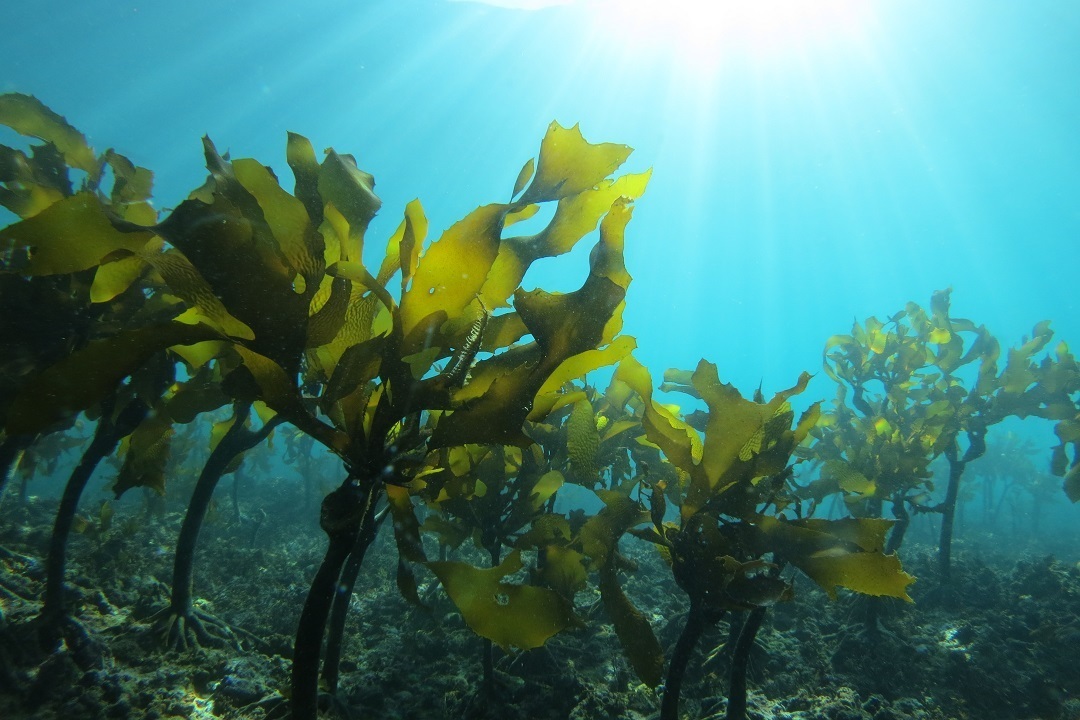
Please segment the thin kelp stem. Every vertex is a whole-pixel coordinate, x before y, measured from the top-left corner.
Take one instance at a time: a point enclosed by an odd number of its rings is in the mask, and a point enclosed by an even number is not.
[[[175,555],[170,612],[177,617],[189,617],[192,610],[194,563],[195,552],[201,528],[217,485],[228,466],[241,454],[261,443],[281,421],[277,416],[268,421],[257,431],[249,431],[245,425],[250,409],[250,402],[238,402],[235,407],[233,424],[211,453],[205,464],[194,489],[179,533]]]
[[[351,475],[339,488],[326,496],[321,507],[320,525],[329,537],[329,544],[323,561],[313,580],[299,620],[293,655],[291,708],[293,720],[316,720],[318,713],[318,697],[319,657],[328,617],[344,566],[366,524],[374,521],[374,508],[382,487],[380,483],[372,482],[362,485]]]
[[[384,512],[377,514],[372,521],[365,521],[343,570],[332,604],[322,675],[325,686],[331,694],[336,692],[339,679],[341,654],[343,646],[345,625],[352,596],[366,552],[374,540],[385,514],[385,508]],[[372,502],[371,511],[376,506]]]
[[[941,507],[942,519],[939,548],[939,568],[942,585],[948,585],[951,581],[951,547],[961,479],[968,463],[982,456],[986,452],[985,429],[974,429],[968,432],[969,445],[967,450],[961,458],[955,442],[945,453],[950,469],[946,497]]]
[[[749,656],[754,644],[756,636],[763,622],[767,610],[766,606],[759,606],[750,611],[743,624],[733,654],[730,681],[728,707],[725,720],[745,720],[747,705],[747,672]]]
[[[66,561],[66,547],[80,498],[91,476],[102,459],[110,454],[125,435],[130,434],[146,416],[148,408],[141,400],[132,400],[121,410],[115,422],[111,418],[113,402],[103,403],[102,413],[90,445],[85,450],[79,463],[72,472],[65,487],[56,516],[47,558],[47,573],[43,607],[40,616],[43,622],[41,637],[43,644],[53,646],[59,639],[58,633],[60,622],[66,614],[64,591],[64,580]]]
[[[678,720],[678,708],[682,682],[686,667],[699,639],[707,624],[705,610],[699,601],[692,600],[686,622],[677,642],[669,666],[661,707],[660,720]]]
[[[482,651],[483,687],[482,692],[485,697],[490,699],[494,696],[495,688],[494,659],[494,646],[492,640],[486,638],[483,640]],[[501,543],[496,539],[492,539],[487,545],[490,557],[490,567],[494,568],[498,566],[501,561]]]

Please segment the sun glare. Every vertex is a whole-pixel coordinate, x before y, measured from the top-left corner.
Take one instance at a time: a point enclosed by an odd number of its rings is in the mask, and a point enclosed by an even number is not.
[[[840,42],[857,32],[863,22],[868,3],[851,0],[595,0],[591,5],[595,20],[636,49],[663,53],[691,65],[706,68],[722,62],[726,56],[743,55],[766,59],[795,52],[804,52],[816,44]]]

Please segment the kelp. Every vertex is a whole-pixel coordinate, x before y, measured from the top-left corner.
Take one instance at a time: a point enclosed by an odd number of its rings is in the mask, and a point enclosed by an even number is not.
[[[908,598],[905,588],[913,579],[902,571],[896,557],[884,554],[877,541],[878,525],[852,529],[850,522],[837,527],[837,534],[829,533],[829,521],[820,521],[811,529],[783,515],[791,500],[789,461],[797,446],[808,436],[820,413],[815,402],[795,424],[789,399],[804,391],[809,377],[805,372],[794,387],[780,392],[767,402],[763,398],[745,399],[733,386],[719,382],[716,366],[703,360],[694,372],[671,375],[670,389],[686,390],[707,404],[703,437],[693,427],[653,400],[649,372],[630,357],[621,362],[615,376],[643,398],[642,424],[646,435],[683,474],[679,526],[664,523],[664,494],[659,483],[651,492],[650,529],[635,534],[658,545],[670,564],[675,581],[690,596],[690,614],[671,661],[661,718],[676,718],[682,674],[700,632],[729,612],[754,611],[757,618],[772,603],[790,599],[794,588],[778,574],[785,563],[797,567],[833,595],[837,585],[862,593]],[[745,665],[734,665],[732,687],[745,689]],[[732,697],[731,707],[745,708],[745,697]],[[757,621],[746,626],[756,633]]]
[[[521,432],[522,423],[529,416],[535,396],[563,362],[614,340],[607,327],[622,304],[630,280],[622,265],[623,234],[631,212],[628,201],[620,199],[615,201],[600,228],[600,238],[590,257],[590,273],[579,290],[564,294],[553,294],[540,290],[515,292],[514,306],[523,323],[533,337],[535,347],[522,350],[530,359],[495,378],[486,392],[469,404],[467,415],[456,412],[442,419],[436,428],[432,442],[436,445],[458,445],[468,441],[526,445],[528,440]],[[477,428],[485,428],[487,432],[482,437],[476,437]],[[482,360],[476,372],[484,372]]]
[[[113,337],[91,342],[87,346],[34,376],[23,385],[8,410],[7,431],[12,434],[36,434],[92,406],[110,395],[121,381],[146,364],[148,360],[163,349],[174,345],[188,345],[218,337],[214,331],[204,326],[170,322],[122,333]]]
[[[573,614],[568,604],[554,591],[538,587],[502,582],[503,578],[523,568],[519,551],[514,551],[496,567],[483,570],[461,562],[429,562],[428,566],[437,576],[473,631],[482,637],[488,638],[507,651],[514,647],[526,650],[542,646],[550,637],[572,623]]]
[[[336,689],[344,621],[365,553],[384,517],[391,517],[399,554],[396,578],[401,595],[417,606],[430,602],[413,573],[434,573],[473,632],[511,653],[540,647],[561,630],[583,626],[574,599],[591,582],[637,676],[651,688],[664,681],[664,653],[647,615],[636,608],[620,582],[636,568],[618,550],[627,535],[655,544],[691,604],[685,627],[669,660],[662,717],[675,718],[682,675],[700,632],[726,614],[748,614],[733,657],[731,718],[745,711],[745,660],[766,609],[793,596],[789,567],[805,574],[833,598],[841,587],[866,595],[909,600],[910,578],[890,551],[890,521],[880,519],[880,502],[924,510],[930,459],[944,454],[957,468],[979,455],[987,428],[1004,417],[1038,415],[1058,422],[1053,464],[1072,499],[1080,498],[1080,425],[1076,363],[1062,343],[1051,356],[1048,324],[1006,354],[984,327],[950,315],[949,291],[934,294],[927,310],[912,303],[887,320],[870,319],[826,343],[826,373],[841,387],[831,411],[814,403],[797,419],[792,405],[807,388],[808,374],[771,398],[744,398],[711,363],[665,373],[662,390],[684,393],[701,409],[689,414],[655,401],[652,376],[631,354],[638,343],[620,331],[631,276],[623,260],[627,226],[651,173],[615,175],[631,153],[626,145],[587,143],[579,129],[553,124],[514,180],[509,200],[481,205],[440,233],[432,230],[419,199],[408,204],[376,263],[368,227],[381,206],[373,179],[352,156],[329,149],[319,158],[308,138],[289,132],[285,143],[292,187],[254,158],[229,159],[203,139],[207,181],[161,219],[150,203],[153,175],[112,150],[98,156],[66,121],[29,96],[0,95],[0,122],[42,142],[29,151],[0,147],[0,202],[21,218],[0,232],[5,306],[41,307],[40,322],[9,323],[18,354],[0,373],[0,408],[7,433],[31,437],[70,424],[81,410],[98,419],[94,449],[78,467],[54,536],[50,613],[62,599],[63,546],[81,489],[94,465],[119,443],[124,461],[114,490],[167,487],[164,467],[175,428],[231,403],[235,419],[219,423],[178,543],[173,601],[160,618],[173,648],[235,638],[226,624],[192,609],[193,550],[215,484],[252,447],[286,421],[342,458],[344,478],[322,503],[319,523],[329,539],[297,626],[290,702],[294,718],[316,717],[320,652],[326,689]],[[521,287],[533,262],[567,254],[587,238],[593,243],[583,284],[567,294]],[[594,490],[604,505],[595,516],[556,514],[554,498],[568,482]],[[490,567],[426,556],[424,534],[438,538],[441,555],[473,542],[488,554]],[[811,517],[818,502],[840,492],[854,518],[823,520]],[[820,480],[801,489],[793,481],[793,459],[822,459]],[[614,364],[617,369],[604,393],[581,379]],[[546,203],[550,219],[532,234],[520,234]],[[183,383],[174,381],[177,362],[186,364]],[[495,673],[487,650],[485,682]],[[264,423],[254,430],[252,407]]]
[[[605,505],[597,515],[589,519],[581,529],[579,539],[582,551],[591,561],[590,568],[598,573],[601,599],[629,661],[638,677],[649,687],[656,687],[662,682],[664,657],[662,648],[645,616],[633,604],[623,591],[616,577],[616,571],[619,567],[617,551],[618,542],[630,529],[647,521],[649,516],[638,504],[618,491],[600,491],[600,496]]]
[[[1000,368],[1001,346],[985,327],[950,315],[951,289],[934,292],[929,311],[912,302],[884,322],[873,317],[854,325],[851,334],[831,337],[824,348],[824,370],[839,386],[834,407],[814,431],[816,441],[807,453],[824,464],[821,481],[841,489],[849,509],[858,516],[880,517],[883,502],[889,502],[898,521],[886,549],[898,549],[913,512],[937,512],[943,516],[939,560],[944,580],[949,578],[952,529],[961,478],[967,464],[985,454],[987,430],[1007,418],[1033,416],[1060,420],[1074,409],[1075,374],[1067,348],[1061,347],[1056,358],[1044,353],[1054,335],[1046,322],[1037,324],[1030,337],[1008,351],[1005,366]],[[932,487],[930,463],[941,455],[948,460],[950,470],[945,499],[937,505],[926,504]],[[812,485],[808,494],[820,494]]]

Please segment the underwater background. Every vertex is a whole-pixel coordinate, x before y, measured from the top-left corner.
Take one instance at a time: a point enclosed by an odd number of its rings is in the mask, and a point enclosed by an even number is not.
[[[667,368],[693,369],[703,357],[748,398],[759,385],[765,398],[792,386],[804,371],[814,375],[792,401],[796,415],[836,396],[836,383],[821,369],[826,342],[872,316],[885,320],[912,301],[928,308],[933,294],[951,287],[950,315],[984,325],[1005,348],[1021,345],[1049,319],[1054,341],[1080,348],[1080,82],[1080,4],[1064,1],[705,2],[584,0],[372,0],[128,2],[42,0],[5,6],[0,56],[0,93],[31,94],[84,133],[90,147],[114,150],[154,173],[153,205],[164,214],[206,181],[200,138],[207,135],[224,156],[258,158],[290,187],[285,151],[289,131],[309,137],[318,155],[331,145],[374,176],[382,207],[368,228],[363,260],[375,268],[408,203],[419,197],[434,236],[480,204],[511,201],[510,182],[553,122],[579,127],[585,139],[633,147],[623,172],[653,171],[626,230],[625,266],[630,275],[622,331],[637,338],[634,356],[657,380]],[[803,672],[779,637],[797,635],[796,611],[779,609],[768,652],[788,662],[756,660],[780,681],[751,680],[751,717],[955,717],[1080,718],[1078,687],[1060,682],[1080,641],[1080,510],[1049,471],[1056,426],[1050,419],[1011,417],[989,429],[986,454],[968,472],[1018,460],[1049,489],[1035,504],[1018,489],[962,494],[956,535],[967,600],[980,609],[953,613],[930,597],[933,626],[873,669],[897,676],[895,687],[861,687],[845,678],[830,700],[791,701],[833,683]],[[196,594],[216,592],[220,611],[245,565],[272,573],[271,555],[297,562],[232,608],[231,622],[249,626],[266,606],[276,640],[255,672],[222,660],[175,660],[181,669],[154,682],[189,693],[165,711],[148,699],[132,700],[122,680],[100,680],[94,713],[43,700],[51,683],[94,684],[84,676],[41,676],[29,692],[21,669],[4,669],[7,717],[249,717],[275,716],[260,700],[287,677],[292,629],[322,553],[318,503],[296,488],[323,496],[340,483],[341,467],[328,451],[290,444],[271,453],[243,480],[243,540],[209,520],[207,557],[220,557]],[[481,708],[456,696],[438,708],[425,705],[421,688],[405,699],[368,677],[366,690],[349,690],[340,717],[661,717],[659,703],[613,661],[620,643],[607,630],[605,646],[584,645],[577,664],[604,663],[610,702],[539,712],[526,684],[504,705]],[[25,485],[40,508],[18,508],[10,485],[0,506],[1,546],[43,556],[52,514],[75,460],[66,458]],[[79,582],[88,594],[121,576],[168,582],[174,532],[186,498],[177,497],[171,529],[137,540],[151,549],[121,568],[98,541],[76,536]],[[970,617],[1024,617],[1053,660],[1002,640],[976,670],[903,674],[945,646],[950,663],[966,653],[980,626]],[[407,606],[396,595],[394,540],[385,530],[374,545],[368,604],[390,594],[400,607],[364,606],[376,624],[393,625]],[[590,239],[564,257],[539,259],[521,286],[570,293],[588,276]],[[1045,697],[1028,685],[988,709],[972,700],[991,666],[1007,677],[1021,654],[1024,678],[1056,662]],[[673,599],[651,584],[672,579],[656,552],[640,550],[635,602],[656,620]],[[914,517],[904,568],[915,576],[932,573],[938,518]],[[454,655],[449,646],[394,637],[363,652]],[[112,472],[102,469],[84,494],[84,515],[101,525]],[[552,508],[596,512],[605,505],[588,491],[567,487]],[[727,706],[691,695],[681,717],[721,717]],[[836,635],[856,611],[852,601],[807,635]],[[212,705],[223,677],[259,686]],[[469,695],[440,664],[432,693]],[[933,674],[956,687],[951,704],[918,684]],[[207,452],[201,445],[178,485],[188,492]],[[657,401],[705,410],[701,399],[658,391]],[[18,618],[22,607],[10,585],[1,617]],[[247,536],[264,555],[227,558]],[[116,504],[118,514],[143,512],[134,492]],[[843,635],[828,657],[860,657]],[[18,132],[0,126],[0,144],[26,147]],[[521,677],[563,677],[521,661]],[[723,698],[723,684],[707,673],[686,683],[705,683]],[[940,501],[949,470],[939,459],[935,496]],[[548,207],[521,227],[542,228],[554,211]],[[612,375],[610,367],[588,378],[602,389]],[[127,698],[127,716],[117,711],[109,693]],[[985,469],[978,477],[1003,479],[1012,471]],[[370,659],[353,659],[349,671],[364,674]],[[1056,609],[1051,620],[1032,610],[1039,602]],[[672,629],[660,642],[670,650],[679,635]],[[0,227],[20,219],[0,208]],[[834,672],[860,674],[855,660]],[[140,591],[124,584],[133,609]],[[423,625],[411,615],[398,632]],[[214,513],[231,503],[222,489]],[[4,573],[26,573],[11,559]]]

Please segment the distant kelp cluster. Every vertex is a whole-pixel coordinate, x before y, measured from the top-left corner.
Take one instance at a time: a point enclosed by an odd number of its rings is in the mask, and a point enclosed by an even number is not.
[[[1045,322],[999,366],[1000,346],[984,327],[949,316],[949,291],[934,294],[929,312],[914,304],[883,322],[873,318],[826,343],[825,367],[839,389],[832,410],[815,403],[796,420],[790,399],[805,392],[809,374],[772,398],[745,398],[704,359],[694,371],[668,371],[658,389],[688,396],[692,414],[656,400],[652,374],[632,356],[637,342],[621,330],[630,277],[622,257],[626,229],[650,173],[615,175],[632,151],[624,145],[588,143],[577,129],[553,124],[513,184],[510,201],[482,205],[432,240],[420,201],[408,204],[377,265],[364,261],[369,224],[381,206],[372,177],[349,155],[327,150],[321,160],[305,137],[289,133],[285,154],[295,182],[290,193],[272,170],[252,158],[231,159],[203,138],[207,181],[164,217],[150,204],[152,174],[111,150],[98,155],[68,122],[28,95],[0,95],[0,122],[37,142],[25,150],[0,146],[0,202],[20,219],[0,231],[3,354],[0,360],[1,478],[30,478],[56,442],[79,443],[71,427],[80,414],[96,422],[64,489],[51,535],[42,610],[32,629],[44,653],[65,645],[90,658],[97,651],[64,590],[65,552],[83,489],[100,461],[117,455],[116,495],[138,486],[169,493],[168,460],[176,433],[199,424],[211,425],[211,452],[194,486],[176,545],[171,600],[154,618],[165,649],[245,642],[244,631],[196,607],[194,551],[215,487],[250,451],[286,425],[341,458],[341,482],[323,500],[318,520],[329,541],[303,607],[295,637],[288,711],[293,718],[316,718],[321,692],[336,693],[347,612],[368,549],[388,516],[398,548],[397,585],[405,600],[423,606],[415,573],[432,573],[483,644],[476,692],[495,704],[493,652],[536,649],[561,630],[596,631],[580,618],[575,597],[592,583],[633,669],[648,687],[664,686],[662,720],[676,719],[682,678],[702,631],[726,617],[740,617],[733,652],[728,718],[745,717],[747,657],[768,607],[793,597],[792,568],[835,596],[837,589],[908,600],[909,576],[895,554],[913,513],[940,513],[942,583],[947,586],[953,520],[965,465],[985,453],[987,429],[1008,417],[1038,416],[1058,421],[1053,464],[1073,502],[1080,498],[1080,371],[1064,343],[1048,354],[1051,333]],[[637,569],[619,550],[628,537],[655,545],[691,605],[670,658],[622,584]],[[521,285],[533,261],[560,256],[594,236],[587,277],[575,292],[525,291]],[[595,492],[601,510],[555,512],[555,498],[567,483]],[[945,500],[932,501],[929,462],[943,455],[951,467]],[[533,234],[515,234],[515,224],[535,217],[548,204],[551,219]],[[449,557],[467,543],[484,552],[486,567]],[[826,498],[840,498],[847,517],[828,519],[816,512]],[[604,367],[612,379],[602,391],[584,379]],[[809,483],[795,478],[798,463],[820,470]]]

